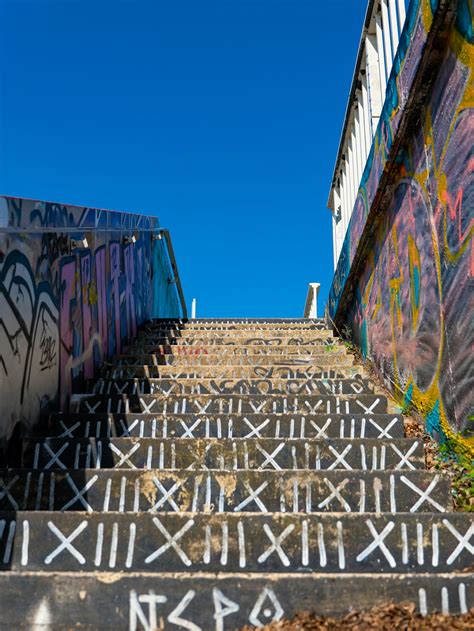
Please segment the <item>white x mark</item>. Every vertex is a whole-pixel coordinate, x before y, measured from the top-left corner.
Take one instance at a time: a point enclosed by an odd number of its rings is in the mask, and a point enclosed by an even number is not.
[[[0,483],[3,489],[3,490],[0,494],[0,499],[1,501],[5,495],[7,497],[14,510],[18,510],[18,504],[10,493],[9,490],[15,483],[19,478],[17,474],[13,479],[11,479],[7,485],[4,482],[3,478],[0,478]]]
[[[61,511],[65,511],[77,501],[81,501],[80,502],[88,512],[93,512],[93,509],[84,497],[84,494],[94,485],[98,478],[98,475],[94,475],[84,487],[81,491],[78,488],[73,480],[69,474],[66,474],[66,479],[71,489],[75,492],[75,496],[60,508]]]
[[[392,568],[396,567],[396,562],[393,556],[388,549],[384,542],[384,540],[393,529],[395,525],[394,521],[390,521],[380,534],[376,530],[370,519],[365,521],[374,539],[356,558],[356,562],[361,562],[378,547],[383,553],[389,564]]]
[[[380,401],[380,398],[378,398],[368,407],[366,407],[361,401],[357,400],[356,401],[356,402],[359,406],[363,408],[364,412],[364,413],[369,414],[374,413],[375,409],[375,408]]]
[[[323,403],[323,400],[321,399],[313,406],[308,402],[310,401],[305,401],[305,405],[308,407],[311,414],[315,414],[318,409],[320,408]]]
[[[158,518],[153,518],[153,522],[163,535],[167,542],[146,558],[145,563],[149,564],[164,553],[168,548],[173,548],[186,566],[190,566],[192,562],[177,543],[183,536],[194,524],[194,520],[190,519],[186,523],[177,533],[172,536],[162,524]]]
[[[84,401],[84,402],[88,412],[92,414],[93,412],[94,414],[99,406],[100,406],[101,402],[100,400],[96,402],[96,403],[92,408],[91,406],[87,400]]]
[[[281,468],[275,460],[275,456],[285,447],[285,443],[281,443],[281,444],[277,446],[275,450],[270,454],[262,447],[258,444],[256,444],[256,447],[266,458],[263,463],[259,466],[259,470],[263,469],[266,465],[271,463],[275,469],[281,470]]]
[[[420,496],[416,503],[411,507],[410,512],[416,512],[420,505],[427,501],[431,503],[438,511],[442,512],[446,512],[445,508],[436,501],[431,498],[430,495],[433,490],[439,482],[440,476],[436,475],[431,482],[427,489],[423,491],[404,476],[401,476],[400,479],[403,483],[414,491]]]
[[[329,505],[331,501],[335,498],[337,498],[345,510],[347,512],[351,512],[351,507],[344,498],[340,495],[340,490],[344,488],[349,481],[349,478],[344,479],[336,488],[329,479],[325,478],[324,477],[324,481],[330,490],[331,494],[327,496],[325,500],[321,502],[317,507],[322,508]]]
[[[392,437],[389,433],[389,431],[392,427],[394,425],[397,423],[398,419],[397,417],[393,418],[392,420],[387,427],[383,428],[371,418],[369,416],[368,420],[380,433],[377,438],[384,438],[382,437],[392,438]]]
[[[245,487],[249,493],[249,496],[245,499],[237,506],[233,510],[237,512],[240,511],[252,501],[256,501],[255,502],[262,512],[267,512],[266,506],[263,503],[258,496],[268,485],[270,483],[267,481],[263,483],[254,491],[248,482],[244,482]]]
[[[261,438],[260,430],[265,427],[267,426],[271,419],[267,419],[261,423],[258,427],[255,427],[245,416],[243,419],[246,424],[251,428],[251,432],[244,436],[244,438],[249,438],[253,436],[255,436],[259,438]]]
[[[415,470],[415,467],[408,459],[411,455],[416,449],[419,444],[417,440],[404,455],[398,448],[391,442],[390,444],[392,448],[397,454],[400,458],[399,463],[395,467],[396,471],[405,465],[409,468]]]
[[[290,565],[290,561],[288,557],[281,547],[281,544],[295,528],[295,524],[291,524],[276,538],[267,524],[264,524],[263,528],[271,542],[271,544],[266,551],[261,554],[258,559],[258,563],[263,563],[275,550],[283,564],[287,567]]]
[[[128,437],[132,436],[131,435],[130,433],[133,429],[138,423],[140,419],[136,419],[127,427],[123,419],[120,419],[120,423],[122,427],[122,432],[121,436]]]
[[[334,461],[328,468],[328,470],[335,469],[340,462],[343,465],[345,469],[352,470],[352,467],[346,462],[345,457],[348,452],[352,449],[352,444],[348,444],[344,450],[341,455],[332,445],[328,445],[328,449],[337,457]]]
[[[326,422],[322,428],[319,427],[314,421],[310,421],[310,423],[314,428],[317,432],[317,434],[314,438],[328,438],[328,436],[326,433],[326,429],[331,425],[332,419],[328,418]]]
[[[201,422],[201,419],[198,418],[190,428],[182,419],[179,419],[182,426],[185,431],[184,434],[182,434],[181,438],[185,438],[187,437],[194,438],[193,431]]]
[[[55,557],[59,555],[63,550],[67,549],[81,564],[85,564],[86,561],[83,555],[76,549],[73,547],[71,542],[75,540],[84,529],[88,527],[88,522],[85,520],[66,538],[61,531],[56,527],[52,521],[48,521],[48,526],[53,533],[58,537],[61,543],[56,549],[45,558],[45,564],[49,565]]]
[[[63,469],[67,469],[63,462],[58,457],[66,450],[69,445],[69,442],[67,442],[55,453],[47,443],[43,443],[43,448],[50,454],[51,458],[48,462],[43,468],[48,469],[56,463],[59,467]]]
[[[468,530],[463,537],[457,530],[447,519],[443,519],[443,523],[450,531],[459,542],[459,543],[455,549],[446,561],[448,565],[452,564],[454,560],[458,557],[465,547],[471,554],[474,554],[474,546],[469,543],[470,538],[474,535],[474,523],[471,524]]]
[[[201,414],[205,414],[211,402],[212,401],[208,401],[205,405],[202,405],[197,401],[194,402],[198,409],[198,413]]]
[[[138,468],[129,460],[130,456],[140,448],[140,443],[135,444],[129,451],[126,455],[112,443],[109,443],[109,447],[114,453],[120,457],[120,461],[114,464],[113,468],[120,468],[123,463],[127,463],[132,470]]]
[[[80,427],[80,423],[79,421],[70,427],[67,427],[64,422],[60,419],[60,424],[63,428],[65,430],[61,435],[60,433],[59,438],[65,437],[67,436],[73,438],[73,436],[72,432],[79,427]]]
[[[143,413],[151,413],[151,409],[156,405],[157,399],[152,399],[148,406],[143,399],[144,398],[140,398],[139,400],[141,407],[142,414]]]
[[[266,398],[260,405],[256,406],[254,405],[252,401],[249,401],[249,405],[250,405],[254,413],[260,413],[264,406],[267,402]]]
[[[179,508],[172,497],[177,490],[182,486],[182,482],[176,482],[168,491],[157,478],[153,477],[152,480],[155,485],[158,489],[163,495],[160,500],[157,501],[153,507],[149,509],[149,512],[153,512],[157,510],[166,502],[168,502],[175,512],[179,512]]]

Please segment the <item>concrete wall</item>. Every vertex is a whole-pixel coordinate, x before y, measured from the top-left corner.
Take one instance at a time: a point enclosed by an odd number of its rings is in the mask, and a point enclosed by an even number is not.
[[[473,279],[474,265],[472,235],[474,199],[473,169],[474,111],[472,14],[469,0],[420,0],[411,2],[399,51],[388,86],[387,97],[330,293],[329,312],[339,330],[350,329],[353,339],[367,356],[373,359],[389,386],[403,404],[411,403],[425,417],[427,429],[441,441],[450,436],[460,445],[472,450],[473,420]]]
[[[65,406],[72,390],[94,375],[104,359],[120,351],[130,338],[134,336],[140,324],[151,317],[176,317],[180,316],[176,285],[168,283],[171,275],[163,240],[153,240],[151,231],[158,228],[157,218],[0,196],[0,443],[3,447],[19,424],[29,429],[39,420],[40,414]],[[71,248],[71,239],[81,240],[87,238],[87,247]],[[124,237],[136,237],[136,242],[124,243]]]

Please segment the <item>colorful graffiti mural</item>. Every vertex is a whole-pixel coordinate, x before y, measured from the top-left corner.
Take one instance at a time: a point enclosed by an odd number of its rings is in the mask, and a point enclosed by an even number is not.
[[[405,405],[411,404],[425,417],[427,428],[438,440],[453,438],[459,446],[473,449],[473,399],[474,385],[472,355],[474,344],[472,320],[474,259],[472,235],[473,231],[474,185],[473,181],[474,99],[473,71],[474,57],[472,14],[468,0],[447,3],[456,9],[449,36],[443,35],[445,51],[429,93],[419,110],[419,124],[416,131],[407,133],[394,151],[392,145],[410,89],[414,89],[415,67],[419,67],[439,3],[420,1],[411,3],[402,47],[389,83],[387,99],[368,162],[331,290],[329,310],[338,327],[348,326],[364,354],[374,360],[389,386]],[[389,201],[383,209],[377,209],[377,223],[371,210],[380,198]],[[358,264],[352,292],[347,282],[355,260]],[[390,189],[382,190],[382,173],[390,170]]]
[[[163,240],[152,238],[158,227],[157,218],[6,197],[0,197],[0,442],[8,440],[18,423],[30,429],[38,420],[42,412],[66,406],[71,392],[94,374],[104,359],[120,351],[130,338],[134,337],[140,324],[151,317],[179,317],[179,303],[175,285],[169,282],[171,274]]]

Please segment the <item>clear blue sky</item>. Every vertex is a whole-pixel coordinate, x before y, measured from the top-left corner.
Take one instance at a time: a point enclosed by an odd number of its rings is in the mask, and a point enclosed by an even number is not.
[[[332,242],[330,216],[326,203],[366,4],[365,0],[0,0],[1,99],[0,104],[0,193],[152,214],[171,232],[188,303],[196,296],[199,317],[301,317],[308,282],[321,282],[320,309],[325,302],[332,278]]]

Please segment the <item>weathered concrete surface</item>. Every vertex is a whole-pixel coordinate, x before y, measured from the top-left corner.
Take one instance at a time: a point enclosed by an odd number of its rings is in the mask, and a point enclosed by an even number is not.
[[[326,471],[282,472],[273,470],[238,472],[209,471],[205,472],[161,471],[88,469],[84,470],[34,471],[16,470],[0,471],[0,510],[30,510],[108,512],[148,511],[153,512],[232,512],[236,513],[263,512],[315,513],[336,511],[347,512],[450,512],[452,504],[449,478],[440,474],[434,478],[429,472],[417,470],[389,471]]]
[[[0,623],[0,629],[31,631],[38,622],[48,620],[54,631],[69,631],[72,627],[89,631],[108,630],[148,631],[158,627],[166,631],[176,630],[179,626],[195,631],[221,631],[238,628],[246,624],[259,627],[268,622],[291,617],[298,611],[311,611],[319,615],[344,615],[356,604],[361,610],[393,600],[397,602],[413,602],[418,610],[428,613],[441,610],[462,614],[474,605],[473,595],[474,575],[470,574],[358,574],[330,575],[295,573],[283,573],[265,578],[245,573],[221,573],[217,576],[187,572],[169,576],[158,573],[138,574],[96,571],[80,573],[7,572],[0,577],[0,589],[5,602],[11,603],[8,612]]]
[[[402,438],[404,434],[403,416],[395,414],[378,414],[365,416],[361,414],[339,415],[314,414],[316,415],[286,414],[277,415],[251,414],[240,415],[234,414],[213,415],[185,414],[168,415],[139,413],[133,414],[114,414],[100,413],[88,414],[86,421],[83,413],[53,414],[48,428],[43,429],[42,435],[65,437],[108,437],[175,438],[185,439],[192,438],[296,438],[304,439],[317,438]]]
[[[277,378],[282,379],[335,379],[350,378],[359,375],[363,372],[363,367],[348,365],[342,366],[302,366],[292,365],[264,366],[229,366],[225,365],[219,366],[200,366],[182,367],[138,365],[105,366],[102,371],[102,376],[109,378],[132,378],[136,377],[149,378],[198,379],[206,378],[225,379]]]
[[[56,571],[82,571],[105,570],[173,573],[188,570],[203,572],[236,571],[275,573],[290,571],[329,573],[348,572],[352,573],[461,572],[472,567],[474,550],[470,540],[474,534],[474,526],[468,514],[421,514],[401,513],[390,515],[340,513],[313,515],[281,514],[191,513],[184,514],[168,513],[157,515],[146,513],[51,513],[21,512],[0,514],[0,523],[4,524],[4,534],[1,541],[3,566],[13,570]],[[15,532],[14,546],[8,536],[14,528]]]
[[[158,394],[128,395],[110,395],[79,394],[71,396],[70,407],[71,412],[152,412],[164,414],[191,413],[199,414],[250,413],[302,413],[313,414],[325,412],[338,414],[363,413],[369,415],[387,412],[387,398],[382,395],[371,394],[337,395],[209,395],[166,396]]]
[[[219,470],[258,469],[291,470],[360,469],[364,470],[407,469],[422,468],[425,462],[422,440],[409,439],[315,439],[246,439],[232,438],[192,439],[177,442],[175,438],[161,439],[133,438],[87,439],[68,438],[25,439],[22,466],[31,469],[129,468],[154,469],[215,469]]]
[[[232,366],[260,365],[264,366],[281,365],[311,366],[316,365],[329,366],[352,365],[353,361],[352,357],[343,353],[331,351],[302,356],[289,354],[276,356],[270,355],[258,355],[236,356],[229,357],[219,354],[180,356],[145,353],[127,354],[116,355],[111,361],[111,365],[146,365],[189,366],[217,366],[221,365]]]
[[[319,344],[311,347],[328,362],[281,365],[280,359],[290,354],[219,355],[221,348],[241,349],[242,344],[228,346],[212,343],[208,366],[167,366],[154,365],[108,366],[103,371],[104,379],[88,382],[99,392],[74,395],[68,412],[54,415],[36,434],[23,439],[23,468],[0,472],[0,561],[8,572],[0,576],[1,598],[9,598],[14,589],[22,589],[22,609],[12,610],[17,594],[0,611],[0,621],[8,621],[9,628],[32,628],[46,621],[50,628],[106,628],[110,621],[115,629],[181,628],[223,631],[249,622],[254,625],[318,605],[320,613],[345,613],[350,605],[371,606],[380,600],[413,598],[425,610],[440,606],[462,611],[470,604],[472,575],[464,573],[472,564],[474,528],[468,515],[452,514],[448,478],[424,470],[423,441],[403,438],[403,417],[387,413],[389,402],[372,387],[360,367],[339,364],[346,357]],[[194,332],[201,337],[215,334],[222,340],[250,340],[256,332],[248,322],[240,338],[220,324],[223,330]],[[271,325],[265,325],[264,341],[283,340],[287,349],[291,338],[278,322],[277,336]],[[234,366],[228,363],[240,358],[266,359],[267,365]],[[304,340],[323,338],[326,332],[305,328]],[[272,350],[258,341],[253,347]]]
[[[138,344],[147,343],[159,346],[160,345],[176,347],[185,346],[215,346],[224,347],[231,346],[246,347],[275,346],[280,348],[297,346],[310,347],[335,346],[339,344],[339,339],[334,337],[327,331],[321,331],[318,337],[311,335],[306,335],[301,337],[289,336],[284,336],[244,337],[236,335],[229,337],[221,336],[217,338],[215,333],[204,335],[200,337],[195,336],[169,337],[158,337],[152,333],[142,331],[135,342]]]
[[[374,385],[367,379],[314,380],[242,379],[238,380],[200,379],[173,379],[135,378],[126,380],[122,379],[98,379],[87,384],[87,392],[93,394],[158,394],[173,395],[196,394],[308,394],[357,394],[374,392]]]

